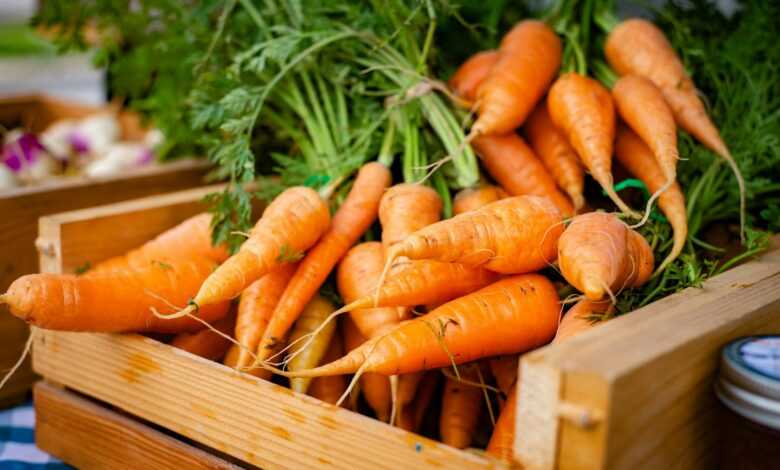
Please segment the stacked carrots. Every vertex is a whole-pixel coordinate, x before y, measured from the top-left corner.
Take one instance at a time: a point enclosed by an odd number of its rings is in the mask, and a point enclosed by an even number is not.
[[[606,43],[606,57],[621,77],[610,89],[579,72],[561,71],[562,45],[557,34],[543,22],[527,20],[515,25],[495,51],[480,52],[464,63],[448,83],[455,94],[478,114],[468,137],[496,185],[486,181],[455,196],[453,217],[441,220],[443,203],[437,192],[421,183],[393,184],[391,170],[382,162],[368,162],[361,167],[343,203],[331,217],[328,198],[307,187],[289,187],[271,202],[239,250],[230,257],[224,247],[211,245],[208,214],[198,215],[121,257],[105,261],[83,276],[38,274],[19,278],[0,299],[15,315],[38,327],[73,331],[174,333],[171,345],[268,380],[273,374],[290,378],[291,388],[333,404],[359,404],[362,395],[374,417],[416,431],[440,388],[438,369],[449,370],[441,394],[440,439],[461,449],[470,446],[480,415],[497,403],[503,407],[487,451],[501,458],[511,458],[517,388],[517,361],[520,354],[591,328],[595,319],[608,319],[622,290],[640,286],[678,257],[687,238],[685,201],[676,179],[678,125],[731,162],[729,152],[701,106],[691,83],[659,29],[642,20],[626,20],[611,32]],[[643,223],[656,199],[676,234],[670,253],[656,269],[652,248],[636,228]],[[643,217],[626,204],[613,189],[612,155],[653,192]],[[631,227],[616,213],[590,211],[584,192],[586,170],[625,217],[642,220]],[[552,279],[551,265],[581,294],[581,300],[561,319],[564,308]],[[322,290],[333,274],[342,306]],[[382,241],[360,241],[378,219]],[[483,406],[486,389],[499,393]]]

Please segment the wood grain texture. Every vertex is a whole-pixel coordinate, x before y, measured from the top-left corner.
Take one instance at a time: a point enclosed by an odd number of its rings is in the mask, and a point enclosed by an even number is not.
[[[101,468],[120,469],[153,468],[162,470],[189,469],[238,469],[239,467],[209,453],[184,443],[176,438],[164,434],[131,418],[112,411],[107,408],[59,387],[40,381],[34,387],[34,400],[36,415],[36,446],[67,463],[82,469],[96,469]]]
[[[39,186],[21,188],[0,192],[0,251],[0,292],[4,292],[15,279],[23,275],[38,272],[38,255],[35,244],[38,231],[38,219],[45,215],[120,201],[200,185],[208,167],[207,163],[193,160],[183,160],[163,166],[144,168],[127,172],[120,177],[97,179],[76,178],[46,183]],[[4,346],[0,356],[0,369],[6,370],[15,362],[29,331],[23,322],[12,317],[4,305],[0,305],[0,343]],[[23,397],[32,384],[33,376],[28,365],[12,378],[8,385],[0,393],[0,407],[3,402],[12,403]],[[105,245],[104,239],[99,245]]]
[[[519,414],[519,427],[536,426],[535,431],[549,438],[543,445],[516,445],[520,461],[530,469],[541,468],[712,468],[717,455],[716,403],[712,388],[722,346],[736,337],[780,331],[780,251],[775,250],[758,259],[728,271],[707,281],[701,289],[691,288],[581,334],[565,342],[540,349],[523,356],[521,388],[547,378],[547,368],[559,371],[563,385],[559,391],[549,390],[560,404],[584,405],[603,420],[587,430],[569,420],[532,420],[532,414]],[[521,393],[519,406],[528,409],[550,409],[550,399]]]

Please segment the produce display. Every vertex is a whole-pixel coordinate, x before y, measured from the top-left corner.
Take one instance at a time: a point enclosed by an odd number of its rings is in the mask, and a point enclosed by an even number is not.
[[[95,114],[79,120],[65,119],[54,122],[38,135],[19,129],[10,130],[4,134],[0,170],[0,190],[23,185],[32,185],[61,176],[86,175],[92,178],[119,174],[126,169],[142,167],[153,163],[155,158],[154,150],[163,143],[162,133],[156,129],[149,130],[141,141],[122,141],[119,121],[115,113],[108,112]]]
[[[477,447],[501,459],[512,459],[518,355],[553,342],[560,342],[664,296],[694,285],[765,250],[779,223],[780,84],[774,75],[780,56],[770,39],[778,34],[778,5],[747,1],[731,20],[703,2],[692,12],[673,5],[658,13],[657,22],[636,18],[618,19],[612,2],[562,0],[539,12],[496,4],[413,2],[240,2],[204,1],[186,12],[171,4],[121,12],[100,1],[64,12],[50,5],[40,14],[42,23],[74,26],[88,18],[121,34],[107,35],[104,50],[116,75],[157,52],[144,85],[121,83],[165,131],[167,149],[203,148],[230,182],[224,192],[208,197],[209,209],[121,257],[104,261],[80,274],[22,276],[0,298],[14,315],[38,327],[74,331],[165,333],[170,344],[256,376],[462,448]],[[154,10],[156,24],[144,38],[138,25]],[[260,218],[252,221],[252,199],[268,202]],[[462,41],[484,35],[447,51],[453,36]],[[468,23],[473,13],[488,32]]]

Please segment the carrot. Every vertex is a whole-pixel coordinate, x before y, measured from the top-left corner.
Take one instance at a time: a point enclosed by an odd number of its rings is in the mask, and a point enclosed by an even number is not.
[[[424,416],[437,388],[441,374],[437,371],[430,371],[420,375],[419,386],[416,387],[416,394],[413,402],[402,410],[398,424],[398,427],[411,432],[417,432],[422,422]],[[402,379],[408,376],[401,376]]]
[[[653,157],[653,153],[647,145],[633,132],[625,126],[619,126],[615,144],[616,158],[632,175],[640,179],[652,194],[658,191],[667,183],[660,167]],[[662,272],[668,264],[675,260],[681,253],[687,239],[688,230],[685,197],[678,183],[674,182],[671,187],[659,195],[658,204],[668,220],[673,230],[673,244],[670,252],[656,270],[656,274]]]
[[[512,386],[517,379],[518,371],[518,365],[519,357],[516,355],[509,355],[491,359],[489,361],[490,370],[496,381],[499,390],[507,396]]]
[[[329,209],[326,203],[314,190],[304,187],[292,187],[284,191],[271,202],[238,252],[223,263],[206,279],[189,305],[174,316],[185,316],[205,306],[234,298],[253,282],[287,262],[295,259],[304,251],[311,247],[328,228],[330,221]]]
[[[150,262],[197,257],[204,257],[217,263],[225,261],[229,255],[227,249],[224,245],[216,246],[212,245],[210,224],[212,219],[210,214],[201,213],[186,220],[139,247],[121,256],[114,257],[99,263],[89,270],[86,275],[92,275],[124,269],[128,267],[137,268],[143,267]]]
[[[555,260],[558,238],[563,230],[560,213],[548,199],[533,196],[522,196],[508,198],[489,204],[476,211],[465,213],[423,228],[390,248],[386,261],[386,271],[401,255],[413,259],[425,259],[460,263],[470,266],[484,265],[487,269],[501,273],[517,273],[534,271]]]
[[[560,188],[564,190],[573,203],[575,211],[580,211],[585,203],[583,195],[584,185],[584,172],[578,156],[563,133],[553,124],[548,111],[547,102],[543,101],[529,117],[524,127],[525,133],[533,150],[540,159]]]
[[[521,137],[513,132],[503,135],[483,136],[473,140],[473,147],[482,159],[484,165],[490,175],[512,196],[529,195],[535,195],[545,197],[551,200],[565,217],[573,215],[574,208],[568,198],[559,191],[552,177],[539,159]]]
[[[441,440],[445,444],[461,449],[468,447],[471,443],[478,421],[482,406],[483,398],[483,391],[478,387],[463,384],[457,378],[447,377],[443,394],[439,427]],[[477,365],[472,364],[461,368],[460,373],[461,377],[472,382],[479,382],[479,376],[476,369]]]
[[[207,328],[193,333],[180,333],[171,341],[170,345],[201,357],[214,361],[218,361],[222,359],[232,344],[230,340],[216,333],[212,330]],[[220,332],[226,335],[231,335],[235,327],[236,317],[235,313],[232,313],[215,322],[211,325]]]
[[[328,377],[313,378],[308,390],[308,394],[324,402],[332,404],[336,404],[347,387],[347,382],[345,376],[332,376]],[[327,363],[337,359],[343,355],[344,351],[340,334],[336,331],[331,339],[328,349],[325,355],[322,359],[323,363]]]
[[[267,359],[276,344],[285,336],[308,302],[322,285],[338,261],[369,227],[376,218],[380,200],[391,181],[391,174],[386,166],[378,162],[365,163],[361,168],[347,197],[334,216],[330,227],[320,240],[301,262],[295,274],[287,286],[263,335],[258,353],[258,362]]]
[[[234,343],[229,348],[223,360],[223,364],[231,368],[241,370],[241,371],[262,379],[267,380],[271,378],[271,372],[265,369],[259,368],[248,370],[243,370],[239,363],[238,363],[240,355],[243,350],[239,345]]]
[[[453,203],[453,213],[456,215],[478,209],[483,206],[501,199],[508,197],[506,193],[502,188],[492,185],[487,184],[474,188],[467,188],[463,189],[456,194]]]
[[[298,371],[293,375],[310,377],[369,372],[391,375],[409,373],[473,361],[483,357],[517,353],[545,344],[553,337],[558,323],[559,302],[556,290],[550,281],[538,274],[522,274],[503,279],[480,290],[447,303],[424,316],[404,322],[384,335],[373,338],[338,360],[307,371]]]
[[[462,64],[449,80],[448,85],[458,96],[472,103],[476,97],[477,91],[480,85],[490,73],[500,56],[499,52],[495,50],[488,50],[474,54]]]
[[[613,179],[611,171],[611,164],[615,131],[615,116],[614,105],[609,92],[596,80],[574,73],[564,73],[551,88],[547,100],[550,117],[555,125],[563,132],[593,177],[621,211],[636,218],[641,218],[623,202],[613,189]]]
[[[236,362],[236,367],[243,368],[250,366],[254,360],[251,353],[256,354],[263,334],[281,296],[297,268],[297,264],[287,263],[257,280],[241,293],[235,330],[235,338],[242,346]],[[260,372],[270,379],[270,375],[263,369],[252,369]]]
[[[709,117],[692,80],[687,74],[681,61],[662,31],[650,21],[634,18],[623,21],[609,33],[605,45],[605,55],[611,66],[621,75],[633,74],[645,77],[654,83],[662,92],[679,126],[726,161],[734,172],[740,191],[741,231],[744,235],[745,221],[746,191],[742,175],[727,146],[723,141],[717,128]]]
[[[162,320],[153,315],[150,308],[165,312],[175,312],[177,305],[184,305],[215,267],[214,261],[196,257],[191,259],[152,263],[145,267],[85,276],[49,274],[35,274],[23,276],[13,282],[6,293],[0,297],[0,303],[7,303],[12,314],[37,327],[57,330],[103,332],[120,332],[139,331],[169,333],[200,330],[203,324],[191,318],[180,318],[173,320]],[[199,311],[199,318],[207,322],[212,322],[225,316],[230,302],[224,301],[206,306]]]
[[[599,316],[611,315],[614,310],[614,305],[609,301],[595,301],[584,299],[576,303],[564,316],[558,327],[553,343],[557,343],[580,333],[588,330],[599,323]]]
[[[293,371],[310,368],[318,365],[324,356],[335,331],[335,323],[331,323],[320,331],[320,333],[312,342],[308,342],[304,348],[292,348],[296,354],[287,364],[289,370]],[[309,303],[305,306],[304,310],[296,322],[290,337],[290,343],[294,344],[298,339],[315,330],[323,323],[334,309],[333,303],[316,294]],[[290,378],[291,390],[305,394],[310,384],[311,378]]]
[[[515,420],[517,401],[517,392],[519,385],[518,381],[511,389],[508,395],[505,405],[500,414],[495,426],[486,450],[487,453],[499,459],[512,462],[514,455]]]
[[[649,216],[654,201],[670,187],[675,183],[677,162],[679,158],[677,143],[676,127],[673,115],[660,90],[650,81],[642,77],[633,75],[625,75],[618,80],[613,87],[612,94],[619,113],[622,118],[649,146],[666,179],[665,183],[655,191],[648,201],[644,217],[638,225],[643,224]]]
[[[440,220],[442,207],[442,202],[440,197],[433,189],[419,184],[403,183],[391,187],[382,197],[379,208],[379,217],[382,228],[382,243],[386,249],[420,229]]]
[[[379,374],[365,373],[360,378],[361,388],[366,401],[375,413],[377,419],[384,422],[389,422],[391,402],[390,383],[388,377]],[[353,321],[348,316],[342,320],[342,335],[344,339],[345,350],[349,352],[358,349],[366,342],[366,338],[362,335]],[[332,374],[337,376],[341,374]]]
[[[414,399],[417,389],[425,374],[423,371],[418,373],[406,374],[399,377],[398,402],[402,409]]]
[[[647,282],[652,272],[654,259],[653,254],[646,240],[639,234],[629,228],[613,214],[597,212],[576,216],[560,238],[558,248],[558,259],[562,274],[569,283],[582,292],[590,300],[600,300],[607,294],[614,298],[615,291],[628,287],[637,287]]]
[[[517,24],[502,40],[499,50],[499,57],[489,74],[478,87],[475,105],[479,117],[472,127],[470,136],[506,134],[520,126],[542,96],[555,77],[561,63],[561,43],[555,32],[542,22],[533,20],[525,20]]]
[[[381,247],[369,242],[355,247],[343,260],[338,273],[339,290],[347,304],[334,313],[349,312],[374,306],[381,307],[410,307],[429,304],[440,304],[479,289],[497,280],[499,275],[481,267],[470,267],[462,264],[425,260],[402,260],[394,265],[380,288],[376,291],[375,287],[380,275],[384,259],[377,254]],[[369,266],[368,251],[374,251],[373,264]],[[363,320],[355,318],[360,327]],[[367,333],[361,328],[367,336],[372,337],[371,331]],[[376,272],[377,259],[380,264]]]

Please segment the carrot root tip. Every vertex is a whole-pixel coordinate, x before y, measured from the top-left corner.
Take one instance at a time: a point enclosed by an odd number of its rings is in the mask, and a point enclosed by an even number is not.
[[[170,314],[161,314],[156,308],[152,307],[151,308],[152,313],[158,318],[165,319],[176,319],[181,318],[187,316],[191,316],[194,312],[198,310],[198,306],[194,303],[190,303],[187,307],[177,312]]]

